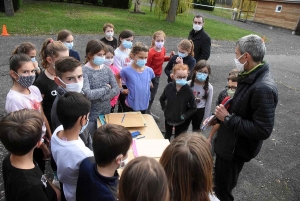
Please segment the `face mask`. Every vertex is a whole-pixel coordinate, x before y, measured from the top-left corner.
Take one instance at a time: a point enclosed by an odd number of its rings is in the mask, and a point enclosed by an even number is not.
[[[69,43],[65,42],[63,44],[67,47],[69,48],[67,49],[72,49],[73,47],[73,42]]]
[[[122,169],[127,165],[128,161],[128,156],[126,159],[122,160],[121,161],[120,165],[118,169]]]
[[[194,24],[193,25],[193,29],[196,31],[200,31],[202,29],[202,25]]]
[[[178,52],[179,53],[177,53],[179,57],[183,58],[187,56],[186,54]]]
[[[36,62],[36,58],[34,57],[32,58],[31,59],[32,62]]]
[[[138,59],[136,63],[138,66],[142,68],[144,66],[146,66],[144,65],[148,62],[147,61],[146,59]]]
[[[230,89],[228,89],[227,91],[228,97],[229,95],[232,99],[233,97],[235,93],[236,92]]]
[[[60,81],[61,82],[66,85],[66,88],[65,88],[67,92],[75,92],[80,93],[82,91],[83,85],[83,81],[76,83],[67,84],[62,81],[59,77],[57,77]]]
[[[16,80],[22,87],[27,88],[33,84],[35,80],[36,75],[35,77],[35,75],[27,76],[21,76],[19,75],[15,72],[19,77],[19,78],[20,79]]]
[[[102,57],[98,56],[94,56],[93,63],[96,65],[101,65],[105,62],[105,58],[103,55]]]
[[[239,60],[245,53],[242,55],[237,59],[236,58],[234,59],[235,63],[236,66],[239,71],[242,72],[244,71],[244,65],[245,65],[247,61],[243,64],[239,62]]]
[[[202,82],[206,80],[208,76],[208,74],[198,72],[196,75],[196,79],[201,82]]]
[[[160,49],[164,46],[164,42],[156,42],[155,40],[155,46]]]
[[[113,37],[114,33],[115,32],[107,32],[105,33],[106,37],[111,38]]]
[[[183,85],[187,84],[187,80],[183,79],[178,79],[177,81],[176,79],[176,84],[180,85],[181,86],[185,86]]]
[[[113,64],[114,60],[113,58],[111,59],[105,59],[105,60],[104,64],[109,66]]]
[[[131,48],[132,46],[132,42],[131,41],[123,40],[122,43],[123,47],[127,49]]]
[[[89,119],[87,119],[87,121],[85,125],[83,125],[80,131],[80,134],[84,132],[83,131],[87,128],[89,121]]]

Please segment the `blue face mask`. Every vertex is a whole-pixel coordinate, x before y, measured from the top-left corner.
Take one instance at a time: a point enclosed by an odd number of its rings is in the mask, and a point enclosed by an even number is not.
[[[148,62],[147,61],[146,59],[138,59],[136,63],[138,66],[142,68],[144,66],[146,66],[144,65]]]
[[[208,76],[209,75],[204,73],[198,72],[196,75],[196,79],[201,82],[202,82],[206,80]]]
[[[73,42],[70,43],[64,42],[64,44],[67,48],[68,46],[68,49],[72,49],[73,47]]]
[[[36,58],[34,57],[32,57],[31,60],[32,62],[36,62]]]
[[[179,53],[177,53],[179,57],[183,58],[187,56],[186,54],[178,52]]]
[[[176,79],[176,84],[180,85],[181,86],[185,86],[183,85],[187,84],[187,80],[183,79],[178,79],[177,81]]]
[[[80,134],[84,132],[83,131],[87,128],[89,121],[89,119],[87,119],[87,121],[85,125],[83,125],[80,131]]]
[[[127,49],[130,49],[132,46],[132,42],[131,41],[123,40],[122,43],[123,47]]]
[[[94,56],[93,63],[96,65],[101,65],[105,62],[105,58],[103,55],[102,57],[98,56]]]

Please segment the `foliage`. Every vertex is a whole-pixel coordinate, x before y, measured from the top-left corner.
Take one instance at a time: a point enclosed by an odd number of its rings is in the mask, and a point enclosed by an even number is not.
[[[18,11],[20,8],[22,4],[22,0],[12,0],[14,9],[14,11]],[[1,11],[5,12],[4,1],[2,0],[0,3],[0,11]]]
[[[158,15],[161,16],[163,14],[167,14],[169,10],[170,6],[170,4],[172,0],[154,0],[155,8],[155,12],[160,14]],[[183,13],[191,8],[192,4],[189,4],[193,2],[193,0],[179,0],[178,5],[177,11],[176,13],[178,14]]]

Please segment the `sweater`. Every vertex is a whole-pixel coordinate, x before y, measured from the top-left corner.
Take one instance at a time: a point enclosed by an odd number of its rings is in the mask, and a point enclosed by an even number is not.
[[[193,29],[189,34],[188,39],[193,41],[194,45],[194,57],[198,63],[199,60],[208,60],[210,56],[211,46],[211,39],[207,33],[202,29],[200,31],[196,31]]]
[[[162,73],[162,67],[164,62],[170,60],[170,57],[166,56],[166,50],[163,46],[160,52],[157,52],[153,47],[149,49],[149,51],[146,66],[148,66],[153,69],[154,73],[156,77],[160,76]]]

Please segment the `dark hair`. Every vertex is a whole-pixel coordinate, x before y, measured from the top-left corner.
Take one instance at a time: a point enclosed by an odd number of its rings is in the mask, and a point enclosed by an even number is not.
[[[47,60],[46,59],[48,56],[53,57],[53,56],[56,57],[58,56],[58,52],[68,51],[67,50],[69,49],[60,41],[53,41],[53,39],[51,38],[49,38],[45,40],[42,46],[42,48],[40,54],[40,58],[42,61],[42,65],[44,69],[48,68],[48,64],[49,64]]]
[[[58,99],[56,112],[59,120],[63,126],[65,130],[71,129],[75,124],[77,122],[78,118],[88,114],[90,111],[91,103],[83,94],[75,92],[67,92],[62,96]]]
[[[0,139],[3,144],[7,150],[13,154],[18,156],[22,156],[30,152],[36,145],[41,139],[42,135],[42,131],[43,119],[41,113],[35,110],[26,109],[22,109],[22,110],[11,112],[0,121]]]
[[[130,30],[125,30],[121,32],[118,39],[118,45],[119,47],[121,43],[122,43],[120,39],[122,38],[123,39],[128,38],[133,36],[134,38],[134,32]]]
[[[104,167],[110,164],[117,156],[121,154],[126,157],[127,152],[129,149],[132,142],[132,137],[130,132],[124,127],[120,125],[110,124],[105,124],[97,129],[94,134],[93,137],[93,150],[96,162],[98,166],[103,167]]]
[[[10,70],[12,70],[16,72],[17,72],[17,71],[24,63],[28,62],[32,62],[30,57],[28,55],[24,54],[20,53],[22,54],[14,54],[14,55],[10,57]]]
[[[62,30],[58,33],[57,40],[62,42],[65,41],[68,36],[72,35],[72,32],[68,30],[64,29],[65,30]]]
[[[62,74],[68,72],[74,72],[75,69],[79,66],[81,66],[81,63],[76,59],[72,57],[64,57],[55,62],[55,68],[56,76],[62,78]]]
[[[89,57],[94,55],[102,50],[104,50],[106,54],[107,50],[108,52],[107,47],[102,41],[98,40],[90,40],[87,45],[86,48],[86,60],[85,64],[86,63],[91,59]]]
[[[206,99],[207,99],[208,95],[209,81],[209,76],[211,73],[211,68],[209,64],[206,60],[199,60],[196,64],[193,70],[192,79],[191,77],[191,82],[190,86],[192,87],[194,86],[195,78],[196,80],[196,75],[197,71],[201,70],[203,68],[207,67],[208,69],[208,75],[204,85],[203,88],[205,91],[205,93],[203,97],[201,98]]]
[[[236,68],[234,69],[232,69],[229,73],[229,75],[227,79],[228,81],[231,80],[233,82],[238,82],[238,75],[240,71]]]
[[[105,23],[103,27],[103,32],[105,32],[108,27],[114,29],[114,25],[110,23]]]
[[[120,179],[119,188],[119,201],[169,201],[169,194],[168,183],[166,175],[162,167],[155,159],[142,156],[134,159],[129,162],[125,167],[123,171]]]
[[[109,45],[105,46],[107,47],[107,52],[109,52],[113,54],[114,55],[115,55],[113,47]]]
[[[196,18],[202,18],[203,24],[204,22],[204,16],[200,14],[198,14],[194,16],[193,20]]]
[[[163,167],[166,173],[168,180],[171,197],[171,201],[189,201],[193,200],[210,201],[209,196],[212,192],[213,184],[213,163],[209,143],[206,138],[202,134],[197,133],[187,134],[182,134],[173,140],[163,153],[160,159],[160,163]]]
[[[149,50],[149,48],[142,43],[140,42],[138,42],[134,44],[131,50],[130,55],[133,56],[139,53],[140,52],[148,52]]]
[[[11,54],[15,55],[13,54],[18,54],[22,53],[25,54],[29,54],[30,51],[35,50],[36,50],[36,49],[35,45],[30,42],[24,42],[22,43],[14,49],[13,53]]]

